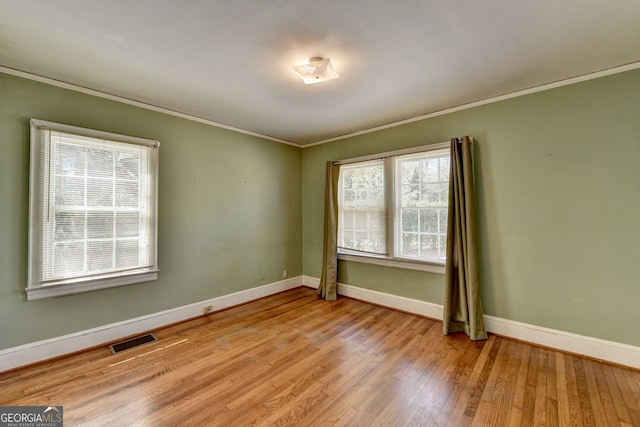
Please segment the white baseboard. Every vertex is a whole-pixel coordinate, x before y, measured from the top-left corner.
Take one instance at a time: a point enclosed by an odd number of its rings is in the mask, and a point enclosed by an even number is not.
[[[620,343],[538,326],[492,316],[485,315],[485,325],[488,332],[555,349],[635,368],[640,370],[640,347]],[[344,284],[338,284],[338,294],[403,311],[412,313],[439,320],[443,317],[443,306],[427,302],[375,291]],[[317,289],[319,282],[318,278],[307,276],[302,276],[303,285],[309,287]]]
[[[204,307],[211,306],[216,311],[254,300],[303,285],[317,289],[319,282],[318,278],[307,276],[300,276],[172,309],[50,339],[34,342],[0,351],[0,372],[2,372],[106,343],[202,315]],[[640,347],[595,338],[491,316],[485,315],[485,324],[489,332],[523,341],[635,368],[640,370]],[[441,305],[366,289],[339,283],[338,294],[438,320],[442,319],[443,308]]]
[[[443,319],[443,306],[441,305],[390,294],[366,289],[339,283],[338,286],[338,294],[341,295],[395,309],[439,320]],[[303,276],[303,285],[317,290],[320,279],[308,276]]]
[[[302,282],[302,275],[277,282],[195,303],[151,314],[82,331],[6,349],[0,351],[0,372],[27,365],[114,341],[124,337],[130,336],[203,315],[205,307],[212,306],[214,311],[217,311],[301,286]]]

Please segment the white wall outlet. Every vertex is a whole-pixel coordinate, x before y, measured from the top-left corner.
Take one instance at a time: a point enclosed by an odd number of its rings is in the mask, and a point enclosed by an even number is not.
[[[287,278],[287,270],[285,270],[287,269],[283,270],[282,275],[283,278]]]

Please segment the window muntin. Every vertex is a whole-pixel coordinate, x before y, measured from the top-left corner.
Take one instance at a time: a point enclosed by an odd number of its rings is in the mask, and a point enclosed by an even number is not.
[[[157,155],[159,146],[157,142],[36,120],[32,120],[32,135],[29,280],[27,291],[30,299],[76,292],[157,279],[156,240]]]
[[[448,200],[450,157],[449,148],[442,148],[446,143],[432,147],[422,147],[419,152],[391,154],[387,153],[383,159],[344,163],[340,169],[338,200],[338,245],[339,253],[410,261],[443,264],[446,258]]]

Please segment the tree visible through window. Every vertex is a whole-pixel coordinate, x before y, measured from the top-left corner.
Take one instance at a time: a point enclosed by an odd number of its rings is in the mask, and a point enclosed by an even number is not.
[[[447,218],[450,160],[448,153],[423,153],[396,159],[397,178],[400,183],[397,213],[400,218],[398,222],[400,234],[398,253],[401,257],[429,260],[439,260],[444,261],[446,257]]]
[[[448,203],[450,164],[449,148],[434,149],[399,155],[387,155],[384,159],[343,164],[340,169],[339,194],[338,246],[341,252],[390,258],[443,263],[446,257]]]

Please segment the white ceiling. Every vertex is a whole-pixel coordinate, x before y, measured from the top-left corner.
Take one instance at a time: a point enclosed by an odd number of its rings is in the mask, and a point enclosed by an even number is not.
[[[0,65],[203,118],[232,127],[299,144],[306,144],[565,79],[640,61],[640,1],[636,0],[324,0],[0,0]],[[329,56],[342,78],[306,87],[290,68],[314,56]]]

